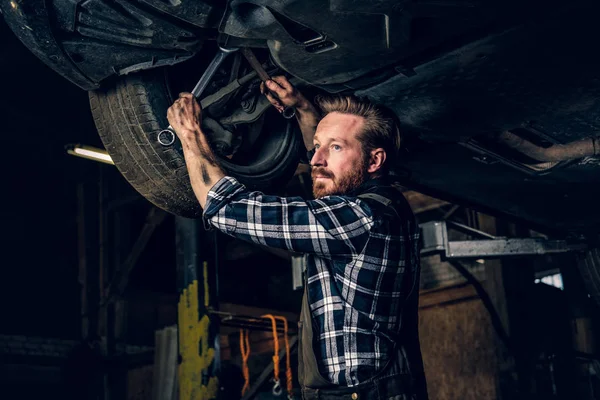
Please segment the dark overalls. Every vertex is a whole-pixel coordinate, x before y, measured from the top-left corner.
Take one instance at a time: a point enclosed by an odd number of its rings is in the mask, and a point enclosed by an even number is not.
[[[408,290],[402,290],[406,294],[400,318],[401,324],[400,331],[396,338],[393,357],[375,376],[357,386],[345,387],[334,385],[320,374],[314,349],[316,333],[313,324],[308,299],[306,282],[299,326],[299,369],[298,376],[302,389],[303,400],[427,400],[428,397],[418,334],[418,320],[417,316],[420,266],[418,253],[413,255],[417,261],[411,266],[407,265],[404,283]],[[403,216],[409,215],[414,221],[414,216],[403,196],[390,186],[373,186],[357,196],[390,221],[396,221]],[[393,197],[389,193],[397,193]]]

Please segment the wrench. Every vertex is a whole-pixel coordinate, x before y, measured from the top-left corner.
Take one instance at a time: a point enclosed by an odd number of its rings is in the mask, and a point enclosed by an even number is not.
[[[265,82],[272,79],[271,78],[259,62],[250,48],[242,48],[242,53],[252,67],[257,73],[261,80]],[[293,107],[285,106],[283,111],[281,113],[284,118],[289,119],[293,118],[295,115],[295,110]],[[271,95],[278,99],[277,95],[273,92],[269,91]],[[268,89],[265,87],[266,91]]]
[[[238,50],[237,48],[224,48],[219,45],[219,50],[191,92],[194,97],[198,99],[204,91],[221,64],[227,56]],[[164,146],[170,146],[175,142],[176,134],[172,127],[169,124],[169,127],[160,131],[158,134],[157,139],[160,144]]]

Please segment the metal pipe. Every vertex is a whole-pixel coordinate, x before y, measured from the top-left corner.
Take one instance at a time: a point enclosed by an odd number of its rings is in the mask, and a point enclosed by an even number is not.
[[[588,156],[600,155],[600,137],[592,137],[577,141],[565,144],[556,144],[546,148],[537,145],[509,131],[505,131],[499,135],[498,139],[502,143],[516,150],[525,155],[541,162],[554,162],[578,159]]]

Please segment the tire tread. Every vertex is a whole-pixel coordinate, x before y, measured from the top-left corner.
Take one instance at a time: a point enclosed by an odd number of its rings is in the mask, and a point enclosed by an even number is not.
[[[113,86],[89,93],[90,108],[100,137],[106,149],[120,172],[139,193],[160,208],[177,215],[193,218],[201,217],[202,211],[190,185],[189,176],[182,154],[170,147],[163,147],[155,139],[159,131],[167,125],[166,111],[172,102],[163,71],[153,70],[124,77]],[[299,137],[293,137],[286,142],[285,153],[278,165],[257,176],[238,171],[228,169],[227,160],[223,160],[223,168],[246,184],[253,188],[272,187],[276,180],[282,181],[289,179],[296,167],[301,141]]]

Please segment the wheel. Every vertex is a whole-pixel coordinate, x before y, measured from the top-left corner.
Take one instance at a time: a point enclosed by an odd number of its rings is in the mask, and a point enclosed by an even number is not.
[[[578,261],[578,266],[585,284],[592,299],[595,300],[596,304],[600,305],[600,248],[595,248],[586,252]]]
[[[180,144],[165,148],[157,142],[157,134],[168,125],[166,110],[173,102],[165,72],[160,70],[152,70],[120,78],[115,84],[100,91],[90,92],[90,105],[97,129],[104,145],[120,172],[139,193],[158,207],[177,215],[194,218],[201,216],[202,211],[191,187]],[[301,137],[296,125],[280,117],[271,109],[259,119],[248,124],[241,124],[235,128],[243,133],[233,155],[217,155],[223,170],[251,188],[259,190],[284,184],[293,174],[299,162]]]

